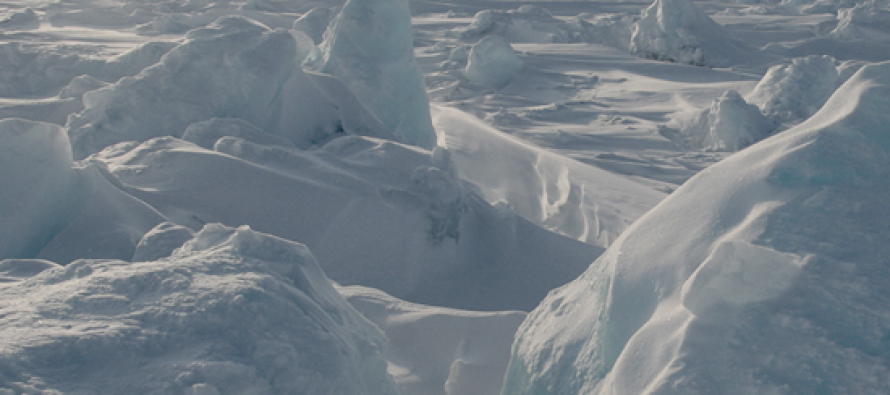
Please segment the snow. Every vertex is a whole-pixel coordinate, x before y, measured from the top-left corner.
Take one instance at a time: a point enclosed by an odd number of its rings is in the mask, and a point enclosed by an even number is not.
[[[742,43],[730,37],[723,28],[705,14],[690,0],[656,0],[642,12],[641,17],[633,26],[630,48],[630,52],[646,58],[703,66],[720,67],[728,66],[741,57],[752,56],[752,51]]]
[[[22,0],[0,9],[0,285],[4,291],[0,332],[0,393],[399,393],[406,395],[552,393],[887,393],[887,234],[886,73],[890,57],[885,0],[551,1],[544,3],[376,0],[190,0],[181,2],[128,0]],[[473,82],[478,58],[510,60]],[[501,41],[502,55],[482,50],[483,43]],[[291,267],[316,273],[296,282]]]
[[[514,75],[523,68],[523,63],[516,54],[514,50],[506,40],[497,36],[487,36],[472,46],[468,56],[468,61],[465,73],[466,78],[473,83],[499,88],[506,86],[512,80]]]
[[[325,34],[325,40],[321,45],[325,55],[319,70],[338,77],[356,94],[400,141],[428,149],[435,146],[435,135],[429,116],[429,105],[421,73],[415,60],[411,29],[411,14],[406,0],[348,0]]]
[[[382,333],[347,304],[332,287],[305,246],[253,231],[247,227],[231,228],[212,223],[201,230],[170,255],[153,261],[132,263],[112,260],[80,260],[64,267],[40,260],[0,260],[6,278],[16,278],[3,284],[3,330],[0,339],[0,354],[4,368],[1,386],[19,393],[77,393],[98,391],[120,393],[254,393],[258,394],[299,393],[397,394],[382,355],[386,343]],[[157,244],[156,238],[141,245]]]
[[[889,120],[885,108],[890,87],[890,62],[863,67],[830,98],[820,111],[804,123],[733,156],[697,175],[624,233],[580,278],[550,294],[520,327],[503,393],[654,393],[770,393],[827,392],[882,393],[889,389],[886,347],[886,330],[890,325],[882,302],[886,296],[886,209],[888,142],[883,125]]]
[[[759,108],[746,102],[737,91],[729,90],[713,101],[708,109],[679,115],[661,132],[684,144],[696,148],[719,151],[737,151],[760,140],[768,135],[776,126],[762,114]]]

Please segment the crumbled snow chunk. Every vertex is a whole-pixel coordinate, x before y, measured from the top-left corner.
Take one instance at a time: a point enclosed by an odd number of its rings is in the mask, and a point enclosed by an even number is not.
[[[790,64],[777,65],[770,68],[747,98],[750,103],[758,106],[766,116],[778,122],[798,122],[811,116],[827,101],[830,96],[850,75],[843,75],[838,71],[842,68],[835,59],[829,56],[812,55],[805,57],[792,59]],[[856,69],[847,69],[845,74]]]
[[[5,367],[0,386],[28,393],[35,383],[45,392],[162,393],[340,394],[395,395],[397,391],[382,356],[386,342],[380,330],[363,318],[335,291],[305,246],[243,228],[207,225],[171,257],[159,261],[139,262],[80,260],[63,268],[46,269],[24,281],[6,283],[0,307],[4,312],[0,335],[0,359]],[[35,261],[0,261],[0,268],[16,266],[34,271],[54,265]],[[58,373],[63,366],[67,374]]]
[[[508,41],[498,36],[488,36],[472,46],[468,58],[468,63],[464,74],[469,81],[478,84],[498,88],[502,88],[511,82],[514,75],[523,68],[523,64]]]
[[[268,133],[260,129],[244,120],[236,118],[212,118],[208,120],[194,123],[188,126],[183,134],[182,139],[193,143],[206,149],[213,149],[215,143],[220,139],[224,137],[237,137],[257,144],[283,146],[286,147],[295,147],[291,141],[279,136]]]
[[[747,103],[738,92],[730,90],[714,100],[709,108],[691,113],[682,114],[674,119],[668,124],[679,129],[678,139],[683,144],[692,148],[716,151],[737,151],[760,140],[768,135],[775,127],[773,123],[765,117],[756,106]]]
[[[155,260],[170,256],[175,250],[194,237],[194,232],[187,228],[170,222],[164,222],[159,224],[144,235],[135,248],[131,261],[136,262],[143,262]]]
[[[331,24],[322,46],[325,55],[319,70],[340,78],[395,136],[399,141],[431,150],[436,144],[436,136],[432,126],[429,109],[429,101],[421,72],[414,57],[411,16],[407,0],[348,0]]]

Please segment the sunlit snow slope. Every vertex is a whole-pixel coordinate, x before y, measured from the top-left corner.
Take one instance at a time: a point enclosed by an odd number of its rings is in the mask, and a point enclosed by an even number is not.
[[[577,280],[551,293],[523,324],[518,333],[503,394],[604,394],[887,393],[890,389],[890,337],[888,245],[890,214],[885,203],[890,190],[890,135],[887,128],[890,91],[890,62],[866,66],[844,84],[812,118],[800,125],[737,154],[699,174],[636,223]]]

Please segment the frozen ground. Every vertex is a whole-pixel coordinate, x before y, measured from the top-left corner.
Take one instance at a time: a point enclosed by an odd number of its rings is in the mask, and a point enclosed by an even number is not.
[[[890,5],[880,0],[549,1],[263,0],[15,0],[0,4],[0,277],[5,295],[0,327],[0,393],[98,393],[113,387],[117,392],[173,394],[305,393],[500,394],[506,394],[679,393],[887,393],[890,345],[886,287],[887,198],[887,62],[890,58]]]

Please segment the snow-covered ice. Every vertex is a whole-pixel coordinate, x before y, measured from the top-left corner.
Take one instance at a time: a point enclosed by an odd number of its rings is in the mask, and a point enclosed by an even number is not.
[[[516,73],[522,69],[523,65],[521,60],[516,54],[509,42],[498,36],[487,36],[472,46],[467,57],[467,66],[465,70],[465,75],[468,80],[477,84],[499,88],[506,86],[513,78]]]
[[[890,62],[865,66],[832,96],[819,112],[803,124],[760,143],[700,173],[635,224],[577,280],[551,293],[523,324],[518,334],[503,394],[575,393],[604,394],[701,393],[883,393],[890,390],[887,347],[889,321],[886,315],[888,211],[883,205],[888,188],[887,98],[890,93]]]

